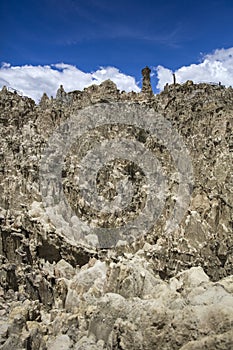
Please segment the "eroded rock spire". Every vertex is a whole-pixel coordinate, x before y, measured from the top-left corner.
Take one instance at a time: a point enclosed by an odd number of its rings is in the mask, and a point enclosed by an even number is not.
[[[141,92],[144,93],[149,94],[153,94],[153,91],[152,90],[150,77],[151,69],[147,66],[144,68],[143,68],[141,72],[142,72],[143,80],[143,84]]]

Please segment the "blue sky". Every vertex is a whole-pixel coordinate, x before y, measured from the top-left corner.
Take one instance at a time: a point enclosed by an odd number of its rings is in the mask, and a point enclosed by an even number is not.
[[[160,65],[174,71],[181,67],[202,62],[205,55],[211,54],[217,49],[228,49],[233,47],[233,0],[195,0],[158,1],[146,0],[142,1],[122,0],[115,1],[99,0],[17,0],[0,0],[0,25],[1,33],[0,50],[1,62],[6,62],[14,66],[31,65],[35,66],[62,63],[76,66],[80,70],[87,73],[96,71],[101,67],[115,67],[125,74],[135,77],[136,81],[140,87],[141,68],[147,65],[153,68]],[[152,81],[154,90],[156,90],[157,78]]]

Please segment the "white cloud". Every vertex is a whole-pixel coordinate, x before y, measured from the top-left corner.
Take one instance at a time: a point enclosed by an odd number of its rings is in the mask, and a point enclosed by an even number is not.
[[[196,83],[203,82],[220,82],[224,85],[228,86],[233,85],[233,47],[228,49],[221,49],[215,50],[212,54],[208,54],[204,56],[201,63],[197,64],[192,64],[188,66],[184,66],[178,69],[174,72],[176,76],[176,81],[179,83],[183,83],[188,80],[192,80]],[[159,65],[156,69],[157,71],[158,82],[157,87],[159,90],[163,90],[164,84],[173,82],[172,71],[169,69]]]
[[[75,90],[81,90],[85,87],[95,84],[99,84],[107,79],[110,79],[117,84],[118,89],[128,91],[141,91],[137,85],[134,77],[121,73],[116,67],[102,67],[95,72],[87,73],[80,70],[75,66],[62,63],[52,65],[38,66],[27,65],[21,66],[12,66],[8,63],[3,63],[0,69],[0,88],[4,85],[11,87],[22,92],[23,94],[32,98],[38,102],[45,91],[50,96],[55,96],[58,88],[62,84],[67,92]]]
[[[101,67],[94,72],[84,72],[73,65],[62,63],[40,66],[25,65],[23,66],[12,66],[8,63],[3,63],[0,69],[0,88],[4,85],[9,86],[17,90],[21,91],[24,95],[32,97],[35,101],[39,101],[44,91],[50,96],[55,96],[58,87],[62,84],[67,92],[75,90],[81,90],[85,87],[95,84],[99,84],[105,80],[110,79],[117,84],[118,89],[128,91],[140,91],[134,77],[121,73],[116,67]],[[219,49],[210,54],[205,55],[200,63],[181,67],[174,72],[178,83],[182,83],[188,80],[192,80],[196,83],[203,82],[220,82],[225,86],[233,85],[233,47],[228,49]],[[158,79],[157,88],[163,90],[165,84],[173,82],[172,70],[160,65],[156,67],[157,79]]]
[[[160,90],[164,90],[163,89],[166,84],[166,83],[171,84],[173,80],[172,72],[171,70],[160,65],[156,67],[157,73],[158,83],[156,87]]]

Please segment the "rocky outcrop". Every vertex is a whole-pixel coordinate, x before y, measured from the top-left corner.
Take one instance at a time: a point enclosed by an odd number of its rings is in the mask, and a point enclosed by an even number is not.
[[[158,95],[152,95],[148,68],[143,74],[143,90],[140,94],[120,92],[114,83],[108,80],[98,86],[94,85],[83,90],[66,93],[61,85],[55,99],[49,99],[45,94],[37,106],[33,100],[8,91],[5,87],[0,93],[0,121],[1,125],[0,212],[1,227],[0,238],[0,343],[2,349],[55,349],[105,349],[137,350],[142,349],[231,349],[233,341],[232,325],[233,319],[233,216],[232,178],[233,122],[233,89],[217,85],[185,83],[169,85]],[[121,242],[111,249],[103,249],[90,243],[72,242],[50,220],[42,202],[40,176],[41,155],[55,129],[71,116],[89,106],[117,103],[141,106],[147,111],[151,110],[165,117],[182,137],[191,158],[194,174],[194,183],[190,204],[178,228],[169,235],[165,234],[165,227],[176,202],[180,200],[177,195],[178,179],[171,156],[160,140],[151,137],[146,131],[136,127],[121,125],[99,127],[91,130],[75,143],[66,157],[62,171],[63,187],[67,199],[83,220],[95,222],[102,227],[112,224],[110,220],[98,215],[86,204],[82,204],[81,198],[76,189],[76,172],[81,158],[101,141],[122,137],[140,142],[152,152],[159,161],[168,183],[165,205],[159,219],[146,235],[140,236],[130,244]],[[117,160],[101,170],[97,179],[98,191],[109,200],[114,197],[119,179],[129,178],[136,189],[131,212],[117,217],[113,224],[122,225],[133,215],[137,215],[143,207],[144,194],[143,172],[133,164]]]
[[[43,299],[36,298],[20,298],[20,291],[12,294],[8,291],[1,313],[1,337],[2,349],[8,349],[13,348],[22,349],[30,347],[34,349],[154,349],[200,349],[204,346],[208,349],[230,349],[233,339],[232,327],[233,315],[232,275],[215,283],[210,281],[208,277],[200,267],[194,267],[180,273],[167,281],[163,281],[153,270],[142,256],[144,252],[139,252],[133,256],[123,256],[118,263],[101,262],[95,259],[90,260],[82,269],[74,268],[64,260],[60,260],[57,264],[44,263],[33,280],[34,287],[42,281],[41,272],[53,281],[53,306],[49,305],[50,300],[44,283],[39,289],[43,292]]]
[[[149,94],[147,95],[152,95],[153,93],[151,85],[150,75],[151,71],[149,67],[144,67],[146,68],[142,69],[143,82],[142,85],[142,93]]]

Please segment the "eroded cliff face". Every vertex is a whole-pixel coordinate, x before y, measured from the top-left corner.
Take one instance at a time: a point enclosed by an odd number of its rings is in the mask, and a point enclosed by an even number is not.
[[[55,99],[50,99],[44,94],[38,106],[30,99],[10,92],[4,87],[0,93],[1,151],[1,168],[0,215],[1,225],[0,248],[1,269],[0,274],[0,343],[3,349],[151,349],[231,349],[233,341],[232,327],[233,321],[233,196],[232,192],[233,110],[233,89],[205,84],[195,85],[191,82],[166,86],[163,92],[158,95],[152,95],[146,84],[140,94],[119,92],[113,82],[107,81],[98,86],[92,86],[81,91],[66,93],[61,86]],[[63,189],[68,201],[77,215],[86,222],[96,223],[100,228],[121,226],[140,213],[146,196],[143,190],[143,174],[134,164],[126,163],[120,159],[110,164],[99,173],[97,183],[99,193],[111,200],[116,195],[116,183],[124,177],[128,178],[135,186],[134,201],[129,212],[117,214],[113,219],[93,211],[90,205],[82,201],[75,182],[79,161],[91,149],[105,140],[123,137],[140,142],[156,156],[168,181],[165,204],[159,218],[147,234],[141,235],[129,243],[120,241],[113,248],[105,249],[89,236],[82,241],[71,241],[62,230],[51,221],[42,201],[40,176],[41,157],[49,139],[56,129],[72,115],[89,106],[115,104],[139,106],[147,111],[151,110],[167,119],[180,135],[189,153],[194,173],[194,182],[189,205],[178,228],[168,235],[165,230],[166,224],[179,198],[177,194],[179,181],[171,156],[159,139],[151,138],[150,134],[140,128],[125,125],[103,126],[91,130],[73,144],[66,156],[62,171]]]

